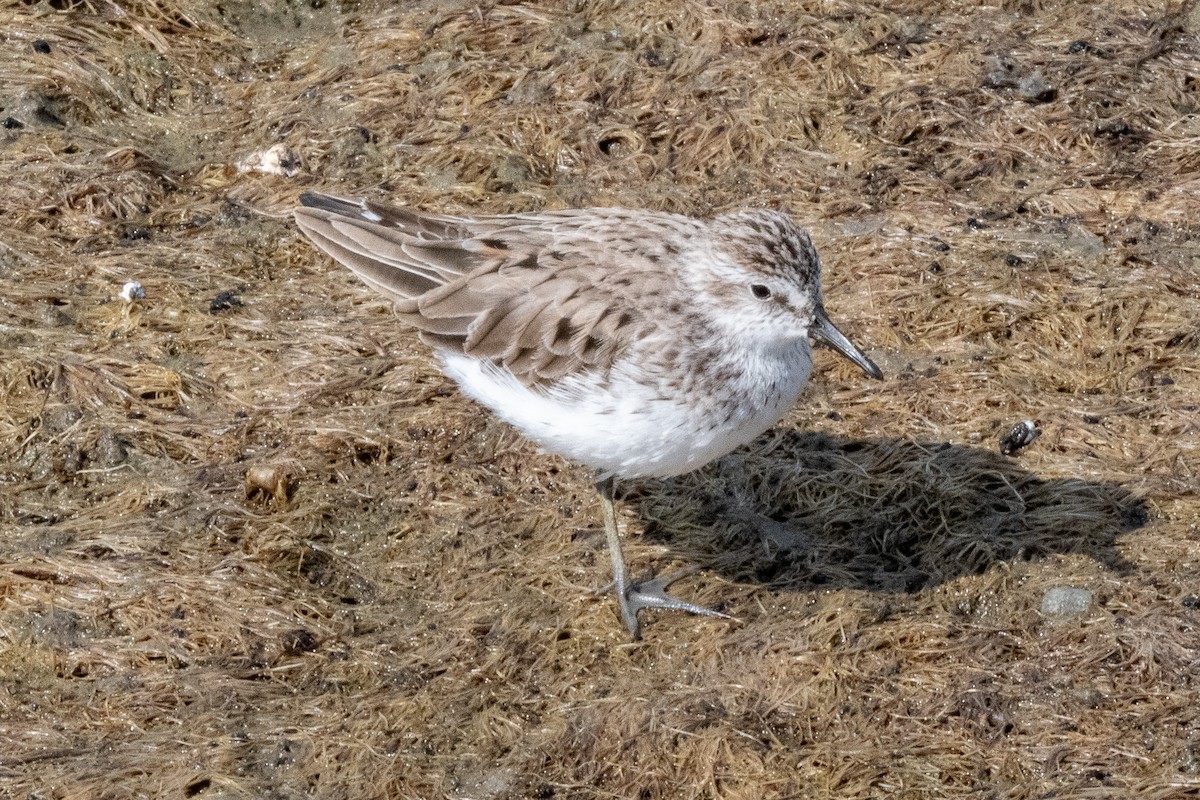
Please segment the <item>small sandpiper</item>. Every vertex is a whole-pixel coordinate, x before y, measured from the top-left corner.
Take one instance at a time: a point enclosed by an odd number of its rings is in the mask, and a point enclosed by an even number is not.
[[[812,369],[810,336],[825,341],[873,378],[882,379],[882,371],[829,320],[822,302],[819,259],[808,234],[783,213],[766,210],[741,210],[706,221],[648,210],[597,208],[482,217],[436,215],[370,202],[306,193],[294,214],[300,229],[320,248],[395,302],[397,312],[440,357],[443,370],[469,395],[549,451],[595,469],[621,615],[634,639],[640,636],[638,613],[643,608],[673,609],[714,616],[727,615],[669,596],[665,590],[676,576],[632,584],[627,578],[613,506],[613,478],[662,477],[689,472],[756,438],[787,413],[805,387]]]

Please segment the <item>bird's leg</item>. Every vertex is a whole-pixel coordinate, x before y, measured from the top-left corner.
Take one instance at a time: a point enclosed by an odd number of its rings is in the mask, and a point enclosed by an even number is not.
[[[603,511],[607,540],[613,562],[614,584],[622,618],[635,641],[641,637],[637,614],[642,608],[657,608],[683,611],[715,617],[732,618],[728,615],[672,597],[665,592],[666,586],[694,570],[685,570],[666,577],[658,578],[635,584],[628,583],[617,526],[613,499],[614,477],[608,476],[598,481],[596,485]]]
[[[629,602],[626,571],[617,526],[613,499],[614,479],[611,475],[597,482],[596,487],[600,496],[608,544],[613,564],[614,587],[618,600],[622,617],[634,640],[641,638],[636,608]]]

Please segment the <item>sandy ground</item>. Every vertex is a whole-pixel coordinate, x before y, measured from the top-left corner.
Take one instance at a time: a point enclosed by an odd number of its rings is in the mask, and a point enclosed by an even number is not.
[[[0,796],[18,798],[907,798],[1184,797],[1200,795],[1200,360],[1200,10],[1171,3],[541,3],[116,3],[57,0],[0,7],[0,740]],[[878,384],[826,350],[795,412],[753,445],[680,479],[625,483],[619,510],[634,571],[699,568],[674,590],[738,620],[645,614],[645,640],[632,644],[603,586],[610,572],[590,473],[538,450],[460,395],[384,302],[302,240],[287,214],[304,189],[361,194],[437,211],[489,213],[593,205],[645,206],[703,216],[742,206],[783,208],[809,227],[824,258],[830,314],[888,373]],[[1014,456],[999,453],[998,436],[1028,418],[1045,433]],[[1064,589],[1077,608],[1047,606]],[[136,279],[145,297],[118,297]]]

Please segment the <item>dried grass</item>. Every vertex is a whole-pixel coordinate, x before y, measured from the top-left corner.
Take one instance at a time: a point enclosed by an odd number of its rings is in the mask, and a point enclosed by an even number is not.
[[[55,2],[0,8],[0,279],[0,795],[25,798],[230,797],[1098,797],[1173,798],[1200,794],[1198,660],[1200,297],[1200,15],[1191,4],[742,3],[406,4]],[[607,596],[591,594],[609,570],[589,475],[535,448],[458,396],[382,303],[302,242],[284,214],[308,186],[394,198],[429,209],[503,211],[595,204],[645,206],[702,214],[744,205],[784,207],[812,227],[826,262],[829,308],[890,375],[875,385],[826,352],[806,399],[776,432],[691,476],[626,484],[622,512],[634,565],[702,567],[680,592],[739,616],[738,623],[666,615],[649,621],[646,640],[631,646]],[[1042,614],[1044,592],[1065,585],[1093,591],[1092,609],[1074,617]],[[281,143],[297,155],[294,178],[237,169],[244,158]],[[996,454],[996,436],[1026,417],[1046,430],[1017,460]],[[130,305],[116,298],[125,280],[140,280],[147,297]]]

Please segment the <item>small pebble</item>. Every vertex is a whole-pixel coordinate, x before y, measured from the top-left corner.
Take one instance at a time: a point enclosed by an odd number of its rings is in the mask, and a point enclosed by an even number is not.
[[[1032,103],[1043,103],[1052,101],[1057,95],[1056,88],[1046,80],[1041,71],[1036,71],[1018,80],[1017,91],[1025,101]]]
[[[1025,420],[1010,426],[999,438],[999,450],[1004,455],[1013,455],[1033,442],[1043,432],[1036,420]]]
[[[254,465],[247,469],[245,479],[245,494],[248,499],[256,495],[261,494],[268,496],[278,503],[286,502],[288,495],[289,483],[287,471],[280,465]]]
[[[1042,614],[1053,615],[1073,615],[1086,613],[1091,608],[1093,593],[1089,590],[1072,587],[1056,587],[1049,590],[1044,594],[1041,605]]]
[[[235,291],[231,290],[227,290],[221,292],[210,301],[209,311],[214,314],[235,308],[241,307],[243,304]]]

